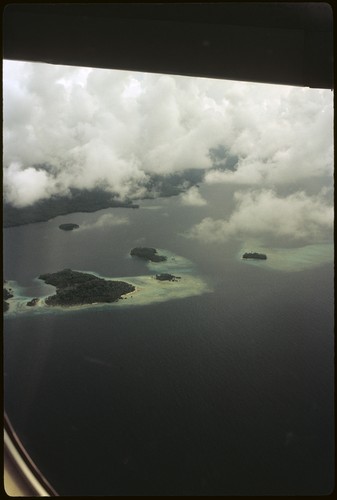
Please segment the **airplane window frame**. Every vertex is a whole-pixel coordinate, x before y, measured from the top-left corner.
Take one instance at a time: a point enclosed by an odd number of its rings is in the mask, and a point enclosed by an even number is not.
[[[6,413],[4,416],[4,489],[9,496],[58,496],[56,492],[46,479],[32,460],[20,440],[12,426]]]
[[[53,488],[43,476],[36,465],[32,461],[27,451],[23,446],[11,425],[5,412],[4,419],[4,459],[5,471],[4,484],[5,490],[8,494],[11,487],[8,476],[13,477],[14,482],[21,491],[20,495],[27,496],[59,496]],[[4,40],[11,37],[15,38],[15,34],[7,32],[4,28],[5,35]],[[314,36],[309,45],[309,49],[313,50],[317,54],[314,49]],[[55,9],[56,4],[50,5],[51,9]],[[326,88],[333,88],[333,82],[332,84]],[[6,59],[6,49],[3,58]],[[9,58],[14,59],[14,57]]]

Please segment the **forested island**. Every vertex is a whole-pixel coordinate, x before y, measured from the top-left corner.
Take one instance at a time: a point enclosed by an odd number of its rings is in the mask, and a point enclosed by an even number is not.
[[[37,297],[35,298],[31,299],[33,300],[28,301],[26,305],[30,307],[34,307],[38,304],[40,299]]]
[[[127,282],[119,280],[104,279],[93,274],[84,272],[76,271],[68,268],[57,272],[51,273],[45,273],[38,276],[39,279],[56,288],[56,293],[47,297],[33,297],[27,301],[27,298],[23,301],[21,297],[16,297],[18,303],[25,306],[30,309],[43,306],[59,306],[63,307],[80,306],[102,303],[112,303],[124,298],[123,295],[136,291],[136,286]],[[131,255],[152,262],[162,262],[167,261],[167,256],[158,254],[156,248],[142,247],[135,247],[130,252]],[[156,274],[153,278],[157,281],[163,281],[176,282],[182,278],[165,272]],[[3,295],[4,313],[10,309],[10,305],[6,300],[13,297],[11,288],[5,288],[6,281],[4,281]],[[145,284],[141,278],[141,290],[149,284],[147,280]],[[139,276],[135,282],[138,280],[137,288],[139,284]],[[69,227],[64,230],[71,230]]]
[[[168,260],[166,256],[159,255],[157,254],[157,250],[153,248],[143,247],[136,247],[131,250],[130,255],[132,256],[136,256],[145,260],[151,261],[154,262],[160,262]]]
[[[244,253],[242,258],[245,259],[249,259],[266,260],[267,258],[268,257],[264,254],[259,253],[255,252],[247,252],[245,253]]]
[[[93,308],[129,308],[129,306],[144,306],[149,304],[198,295],[212,291],[208,284],[199,277],[192,262],[167,250],[144,247],[136,247],[133,251],[134,255],[140,254],[144,260],[144,266],[150,269],[143,274],[125,277],[101,277],[93,271],[81,271],[68,268],[54,272],[44,272],[34,276],[32,285],[23,285],[13,280],[3,282],[3,292],[5,317],[11,317],[21,314],[65,314],[77,312],[88,307]]]
[[[59,229],[66,231],[71,231],[79,228],[79,226],[78,224],[70,223],[67,223],[59,225]]]
[[[98,189],[87,190],[71,189],[69,196],[54,196],[48,199],[38,201],[33,205],[25,207],[16,207],[6,202],[3,204],[3,223],[4,227],[11,227],[31,223],[47,221],[58,216],[78,212],[93,212],[104,209],[113,207],[134,208],[139,208],[139,205],[133,204],[131,200],[122,201],[111,193]]]
[[[172,275],[173,274],[166,273],[162,273],[160,274],[156,274],[156,279],[160,281],[177,281],[181,279],[181,277]]]
[[[55,273],[40,274],[39,278],[46,283],[56,287],[56,294],[46,298],[45,303],[50,306],[69,306],[84,305],[96,303],[109,303],[116,302],[123,295],[131,292],[135,290],[134,286],[128,283],[121,281],[106,280],[95,276],[91,274],[74,271],[70,269],[65,269]]]
[[[65,215],[78,212],[95,212],[103,209],[117,207],[137,209],[140,206],[129,199],[122,200],[118,197],[118,193],[111,193],[101,188],[87,189],[70,188],[67,195],[58,194],[36,202],[32,205],[21,207],[17,207],[8,202],[5,197],[3,208],[3,224],[4,228],[38,222],[44,222],[61,215]],[[153,174],[150,178],[145,186],[147,192],[140,198],[145,199],[153,199],[159,197],[165,197],[176,196],[184,192],[190,187],[202,182],[204,171],[199,169],[189,169],[182,172],[168,175]],[[49,172],[53,172],[53,167],[46,164],[34,165],[34,169]],[[212,160],[215,160],[216,155],[212,154]]]
[[[8,311],[9,308],[9,304],[6,300],[13,297],[13,295],[10,291],[5,288],[3,290],[3,308],[4,312]]]

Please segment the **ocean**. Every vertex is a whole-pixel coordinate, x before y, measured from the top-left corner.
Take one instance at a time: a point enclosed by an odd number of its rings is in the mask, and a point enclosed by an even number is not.
[[[181,206],[177,197],[143,201],[139,210],[116,208],[89,214],[70,214],[46,222],[4,229],[4,278],[15,284],[23,297],[32,297],[44,290],[35,278],[41,274],[69,268],[109,277],[141,277],[155,273],[155,266],[130,257],[129,252],[134,246],[152,246],[187,260],[187,275],[196,278],[194,294],[171,294],[168,300],[156,301],[154,290],[145,302],[132,301],[65,312],[37,310],[9,312],[4,320],[4,372],[5,408],[16,431],[35,463],[60,495],[98,496],[103,495],[321,495],[330,493],[334,485],[334,416],[333,261],[325,258],[320,262],[318,253],[312,246],[296,254],[277,251],[277,265],[241,261],[241,241],[217,243],[201,242],[184,237],[189,228],[207,215],[215,217],[230,210],[231,196],[222,201],[219,193],[213,193],[215,201],[206,207]],[[70,232],[59,231],[58,225],[66,222],[78,223],[81,229]]]

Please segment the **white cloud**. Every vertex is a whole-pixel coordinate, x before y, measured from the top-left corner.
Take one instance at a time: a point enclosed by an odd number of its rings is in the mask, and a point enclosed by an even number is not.
[[[88,224],[85,223],[80,225],[80,226],[76,232],[98,228],[105,228],[117,226],[122,225],[129,224],[129,219],[124,216],[115,216],[117,215],[107,213],[100,216],[95,222]]]
[[[333,162],[332,137],[332,93],[328,90],[307,89],[270,85],[98,69],[78,68],[11,61],[4,61],[4,136],[5,199],[15,204],[23,206],[55,193],[68,193],[70,188],[88,188],[100,186],[124,196],[134,197],[144,193],[144,186],[151,174],[169,174],[191,168],[207,169],[206,181],[232,183],[244,186],[274,187],[283,184],[298,182],[308,178],[331,175]],[[239,158],[236,171],[213,169],[209,152],[220,145],[231,155]],[[35,168],[43,163],[52,167],[52,173]]]
[[[197,187],[193,186],[185,192],[180,196],[181,203],[184,205],[191,206],[205,206],[208,202],[203,198],[199,192]]]
[[[18,207],[29,205],[39,199],[43,199],[47,198],[56,190],[54,182],[46,172],[29,167],[23,170],[19,162],[12,162],[4,172],[3,182],[4,184],[5,198],[10,200],[15,199]]]
[[[218,170],[210,171],[206,174],[205,179],[210,184],[219,182],[236,184],[272,186],[300,182],[304,179],[326,175],[332,175],[333,165],[333,118],[332,95],[330,91],[286,87],[287,92],[280,92],[279,95],[267,92],[264,100],[248,95],[245,104],[237,113],[233,113],[234,125],[238,131],[236,137],[228,147],[229,154],[238,156],[239,160],[235,171]]]
[[[244,240],[249,237],[260,237],[264,239],[269,237],[280,238],[284,241],[307,241],[311,243],[323,240],[332,235],[333,208],[324,201],[324,194],[310,197],[303,192],[297,192],[285,197],[281,197],[271,190],[255,190],[253,191],[240,191],[235,194],[237,204],[236,208],[229,218],[215,220],[209,217],[205,218],[198,224],[191,228],[187,236],[206,242],[223,242],[231,238],[236,238],[240,240]]]
[[[243,185],[260,185],[263,183],[265,175],[265,165],[258,161],[246,162],[240,160],[237,165],[237,170],[234,171],[230,170],[225,170],[213,169],[209,171],[205,174],[205,182],[209,184],[216,184],[223,183]]]

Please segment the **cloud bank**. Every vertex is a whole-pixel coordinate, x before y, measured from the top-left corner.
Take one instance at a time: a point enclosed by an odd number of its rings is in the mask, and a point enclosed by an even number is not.
[[[331,198],[333,163],[333,93],[325,90],[142,73],[73,67],[11,61],[3,61],[3,130],[4,200],[16,207],[25,207],[55,195],[69,195],[72,189],[89,189],[100,188],[124,198],[137,198],[147,195],[154,175],[170,193],[170,176],[174,176],[186,190],[178,199],[183,206],[200,207],[208,204],[195,185],[203,176],[206,184],[234,185],[234,211],[230,214],[224,213],[222,219],[205,218],[189,230],[188,236],[204,242],[224,242],[231,238],[243,239],[256,235],[265,240],[271,237],[287,242],[323,241],[332,235],[333,210]],[[127,222],[123,220],[105,218],[98,222],[108,226]]]
[[[122,197],[136,197],[145,194],[145,185],[151,174],[169,174],[190,168],[209,168],[211,163],[208,153],[210,145],[216,144],[221,137],[222,129],[215,131],[218,122],[216,110],[209,106],[206,92],[198,88],[198,82],[187,78],[96,69],[75,68],[32,63],[4,61],[4,177],[5,199],[16,206],[24,206],[55,194],[68,194],[70,188],[88,189],[99,187],[117,193]]]
[[[99,228],[103,228],[107,229],[107,228],[116,226],[129,224],[129,220],[127,217],[114,215],[114,214],[107,213],[100,216],[95,222],[91,223],[82,223],[76,232],[79,232]]]
[[[234,183],[240,185],[274,188],[285,183],[301,182],[305,178],[332,175],[332,93],[326,90],[306,89],[281,86],[130,72],[83,68],[11,61],[4,61],[4,136],[4,195],[6,200],[16,206],[25,206],[56,194],[68,194],[71,188],[88,189],[99,187],[118,194],[122,197],[140,197],[146,193],[146,186],[152,174],[168,175],[190,169],[205,169],[207,183]],[[185,203],[202,203],[201,197],[197,200],[195,190],[183,197]],[[237,158],[234,168],[228,168],[228,158]],[[218,159],[214,151],[222,151],[222,158]]]
[[[323,194],[310,197],[303,192],[297,192],[285,197],[279,197],[273,190],[253,190],[249,191],[240,191],[235,194],[236,208],[228,219],[219,219],[205,218],[191,229],[187,236],[206,242],[214,243],[223,242],[235,238],[239,240],[244,240],[251,237],[259,237],[264,241],[271,237],[284,243],[289,243],[295,241],[302,244],[331,239],[333,219],[333,208],[326,203]]]

